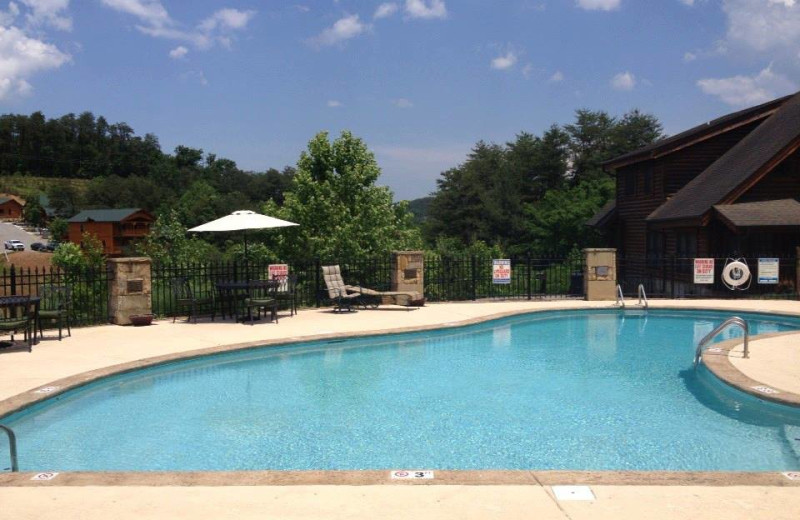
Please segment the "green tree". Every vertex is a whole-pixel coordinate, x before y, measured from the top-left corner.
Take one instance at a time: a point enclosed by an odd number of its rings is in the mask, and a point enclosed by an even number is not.
[[[206,262],[220,259],[220,254],[214,246],[194,236],[187,236],[187,229],[180,220],[177,211],[173,210],[168,213],[159,216],[151,228],[150,234],[144,239],[136,244],[135,249],[137,253],[151,258],[155,263],[166,264],[182,264],[192,262]]]
[[[105,257],[102,242],[95,236],[86,232],[82,236],[81,246],[70,242],[66,242],[59,245],[54,252],[52,259],[52,264],[69,272],[74,272],[78,270],[91,269],[98,269],[104,266],[105,262]]]
[[[28,222],[38,227],[43,226],[46,220],[46,214],[44,209],[39,202],[37,198],[32,198],[27,201],[23,209],[23,218]]]
[[[66,241],[68,234],[68,223],[66,219],[60,218],[54,218],[49,225],[49,229],[53,240],[60,241]]]
[[[363,141],[344,130],[332,143],[326,132],[319,133],[308,143],[308,149],[301,154],[290,190],[285,195],[284,205],[280,207],[273,201],[266,202],[264,209],[266,213],[300,224],[298,228],[289,228],[273,234],[276,247],[282,258],[317,257],[328,259],[353,258],[385,253],[395,249],[415,248],[421,245],[420,233],[413,224],[413,215],[408,211],[406,202],[393,203],[392,194],[388,188],[374,185],[381,173],[376,160]]]

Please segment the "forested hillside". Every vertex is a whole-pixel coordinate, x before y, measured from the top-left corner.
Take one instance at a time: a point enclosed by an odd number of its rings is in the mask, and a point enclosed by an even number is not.
[[[266,200],[273,199],[280,203],[294,173],[293,168],[272,169],[262,172],[246,172],[238,168],[235,162],[191,147],[178,146],[171,155],[163,152],[155,135],[138,136],[126,123],[109,124],[104,117],[85,112],[77,116],[71,114],[47,120],[40,111],[29,115],[0,115],[0,176],[29,176],[66,179],[82,179],[89,184],[79,187],[54,182],[45,190],[55,204],[61,204],[65,213],[92,207],[141,207],[157,213],[176,208],[185,225],[192,225],[234,210],[246,208],[256,209]]]

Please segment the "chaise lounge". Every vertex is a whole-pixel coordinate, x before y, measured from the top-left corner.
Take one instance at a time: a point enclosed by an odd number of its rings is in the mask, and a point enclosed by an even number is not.
[[[398,291],[380,291],[364,287],[348,285],[344,283],[339,265],[323,266],[323,273],[330,298],[336,302],[338,310],[342,310],[341,303],[345,300],[350,303],[354,302],[366,308],[369,304],[375,309],[382,303],[390,302],[399,306],[412,307],[425,305],[423,297],[418,292]],[[335,289],[334,293],[331,292],[331,287]],[[335,298],[333,294],[340,295]],[[349,305],[347,310],[352,310]]]

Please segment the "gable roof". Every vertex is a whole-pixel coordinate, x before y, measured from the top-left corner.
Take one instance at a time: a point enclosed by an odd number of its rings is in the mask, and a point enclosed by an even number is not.
[[[13,202],[21,206],[23,205],[16,199],[12,197],[0,197],[0,204],[4,204],[8,202]]]
[[[139,212],[150,214],[139,208],[126,208],[124,209],[107,209],[85,210],[70,218],[68,222],[74,222],[79,223],[91,221],[98,222],[120,222]]]
[[[612,159],[601,164],[605,168],[615,168],[663,156],[695,143],[736,127],[769,117],[793,96],[786,96],[752,107],[729,114],[699,125],[678,134],[671,136],[629,153]]]
[[[694,219],[702,217],[716,204],[730,202],[742,192],[754,178],[759,178],[767,173],[781,160],[800,146],[800,92],[786,102],[776,112],[700,174],[688,183],[672,197],[647,217],[647,222],[684,219]]]
[[[762,227],[785,226],[800,226],[800,202],[794,199],[777,200],[743,203],[727,205],[715,205],[714,208],[725,222],[733,227]]]
[[[604,227],[616,214],[616,200],[613,199],[607,203],[592,217],[585,223],[586,226],[595,227]]]

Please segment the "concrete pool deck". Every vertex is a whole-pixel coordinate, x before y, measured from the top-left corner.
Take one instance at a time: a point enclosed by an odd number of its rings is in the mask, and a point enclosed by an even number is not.
[[[214,473],[211,480],[182,475],[157,482],[139,474],[64,474],[49,482],[30,482],[31,474],[0,474],[0,518],[69,518],[75,516],[129,518],[220,518],[235,515],[244,518],[370,518],[384,514],[430,517],[492,518],[800,518],[800,483],[778,474],[712,474],[714,478],[702,479],[695,474],[653,473],[621,477],[613,472],[578,473],[548,472],[524,472],[522,480],[483,478],[437,478],[439,485],[375,485],[377,481],[351,482],[346,478],[337,486],[307,481],[279,482],[277,478],[229,479]],[[29,352],[20,350],[0,351],[0,415],[69,386],[119,370],[175,358],[272,343],[455,326],[523,312],[588,308],[613,308],[612,302],[561,301],[549,302],[436,303],[414,311],[390,307],[337,316],[326,309],[303,310],[296,317],[282,317],[279,324],[259,323],[253,326],[225,322],[189,324],[158,321],[155,326],[138,328],[107,326],[78,329],[62,341],[46,339]],[[752,342],[749,360],[738,360],[732,352],[730,363],[749,377],[786,392],[800,392],[800,336],[784,335]],[[800,303],[787,301],[653,300],[650,308],[715,309],[800,315]],[[565,502],[554,499],[552,484],[590,484],[597,499],[589,502]],[[34,392],[50,386],[61,386],[44,393]],[[0,454],[4,465],[8,454]]]

